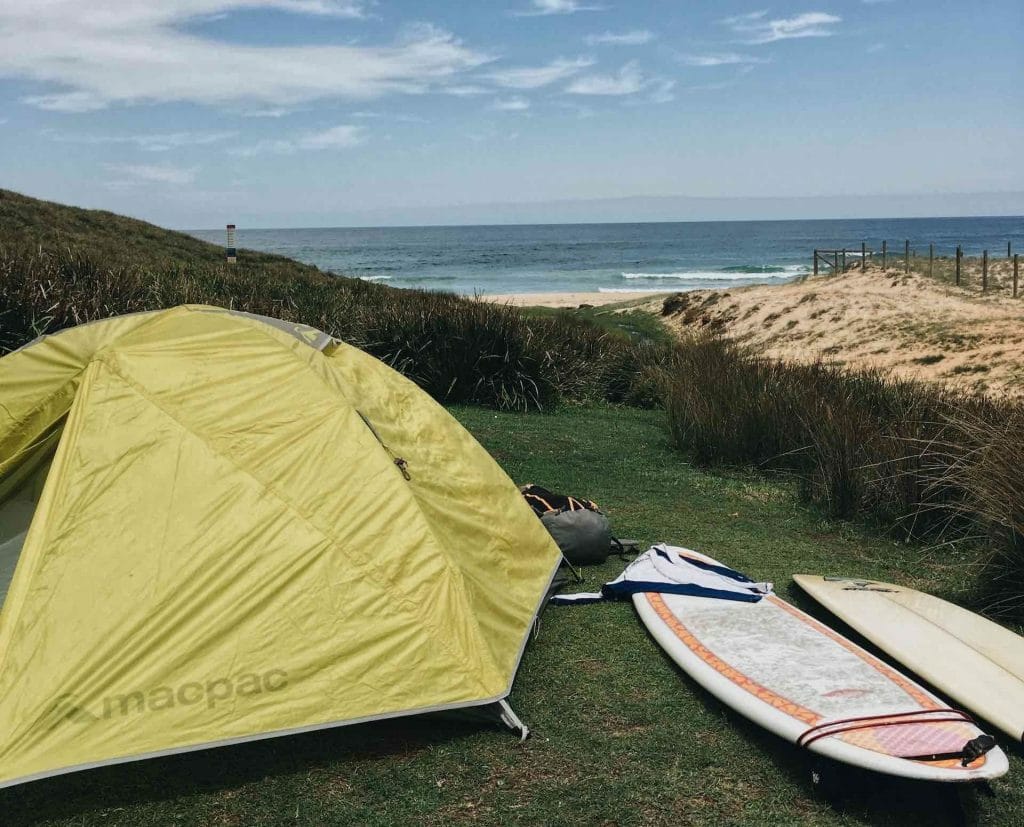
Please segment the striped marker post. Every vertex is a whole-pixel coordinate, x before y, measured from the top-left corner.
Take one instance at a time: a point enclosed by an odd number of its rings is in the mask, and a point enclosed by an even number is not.
[[[227,239],[226,248],[226,263],[233,264],[237,263],[236,242],[236,224],[228,224],[226,227],[226,235]]]

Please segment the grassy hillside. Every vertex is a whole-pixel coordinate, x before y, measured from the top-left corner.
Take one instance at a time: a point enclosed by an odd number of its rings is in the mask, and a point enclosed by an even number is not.
[[[143,221],[100,210],[89,210],[37,199],[0,188],[0,247],[17,248],[34,247],[54,251],[72,250],[79,256],[88,256],[109,266],[122,265],[161,267],[177,264],[224,266],[224,249],[180,232],[171,231]],[[318,275],[318,269],[284,257],[244,249],[238,258],[242,269],[255,266],[283,277]]]
[[[514,309],[443,294],[401,290],[328,274],[285,258],[242,251],[238,265],[224,264],[222,248],[141,222],[108,213],[74,209],[2,191],[0,215],[0,355],[46,333],[113,315],[164,308],[186,303],[218,305],[309,324],[372,353],[413,379],[439,400],[521,409],[595,399],[651,403],[654,398],[645,366],[663,361],[665,345],[649,342],[647,337],[566,313],[551,317],[527,316]]]

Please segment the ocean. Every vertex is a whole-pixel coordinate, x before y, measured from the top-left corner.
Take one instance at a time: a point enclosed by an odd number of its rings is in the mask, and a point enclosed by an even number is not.
[[[810,272],[813,249],[846,248],[859,251],[862,240],[875,250],[887,239],[891,252],[902,254],[904,241],[910,239],[912,249],[927,256],[929,242],[935,245],[936,255],[952,255],[957,244],[962,244],[966,255],[979,255],[985,249],[998,258],[1006,254],[1007,242],[1024,253],[1024,218],[1017,217],[962,218],[687,222],[592,224],[291,229],[238,229],[238,246],[285,255],[337,273],[400,287],[449,291],[473,295],[536,292],[658,292],[781,282]],[[194,236],[223,245],[224,230],[192,231]]]

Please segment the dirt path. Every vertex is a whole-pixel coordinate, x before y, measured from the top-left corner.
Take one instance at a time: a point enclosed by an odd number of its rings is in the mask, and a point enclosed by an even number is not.
[[[500,294],[480,296],[484,301],[515,306],[536,306],[556,308],[576,308],[582,305],[599,306],[644,300],[664,299],[665,293],[655,294],[645,291],[627,292],[562,292],[540,293]]]
[[[973,262],[965,269],[965,279],[972,287],[961,288],[919,275],[877,268],[834,276],[822,276],[780,286],[759,286],[723,291],[700,291],[677,294],[648,308],[660,313],[677,332],[707,330],[719,332],[754,346],[760,352],[780,358],[802,360],[824,359],[837,364],[886,368],[906,376],[951,383],[961,387],[1024,398],[1024,298],[1013,300],[1010,294],[1010,263],[1004,260],[990,265],[990,292],[981,294],[980,277]]]

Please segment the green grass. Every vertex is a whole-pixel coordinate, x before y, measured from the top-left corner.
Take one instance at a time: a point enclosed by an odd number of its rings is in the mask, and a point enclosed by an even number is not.
[[[587,322],[606,331],[622,334],[633,340],[665,345],[674,342],[673,335],[659,317],[647,311],[629,307],[630,301],[605,306],[570,309],[561,309],[541,307],[526,307],[521,310],[528,316],[556,318],[570,318]]]
[[[599,824],[938,825],[955,823],[953,791],[844,771],[837,776],[850,791],[839,810],[812,793],[807,756],[730,712],[678,671],[647,636],[629,604],[548,609],[539,636],[528,649],[511,700],[535,733],[522,745],[509,734],[486,726],[422,719],[361,726],[97,770],[0,791],[0,820],[5,826],[38,823],[67,825],[274,824]],[[696,547],[775,584],[782,595],[811,609],[793,588],[788,577],[798,571],[844,573],[897,580],[955,598],[970,587],[965,560],[932,555],[845,524],[831,524],[800,505],[788,487],[755,475],[702,473],[672,454],[661,412],[593,406],[543,414],[500,413],[476,407],[453,410],[519,483],[538,482],[558,490],[591,496],[610,512],[616,533],[646,542],[665,540]],[[994,783],[995,797],[965,790],[963,801],[973,823],[1024,824],[1024,774]],[[623,564],[615,560],[587,573],[590,588],[617,574]],[[1024,764],[1011,748],[1013,769],[1021,774]]]

